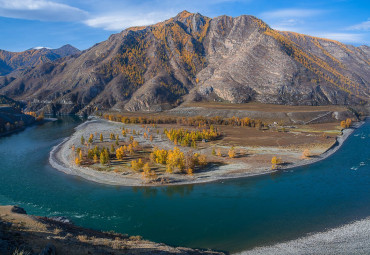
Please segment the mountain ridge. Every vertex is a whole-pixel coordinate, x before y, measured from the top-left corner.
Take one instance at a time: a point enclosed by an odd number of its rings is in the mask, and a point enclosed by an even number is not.
[[[234,103],[245,103],[251,101],[279,104],[302,105],[315,105],[338,104],[343,105],[366,104],[369,98],[369,52],[367,46],[356,47],[329,40],[288,32],[274,30],[261,20],[253,16],[245,15],[233,18],[225,15],[211,19],[200,14],[183,11],[174,17],[154,25],[128,28],[119,33],[111,35],[107,40],[99,43],[77,55],[22,71],[21,75],[0,80],[0,93],[28,102],[31,108],[48,112],[75,113],[91,113],[98,109],[136,111],[160,111],[169,109],[189,101],[228,101]]]
[[[4,50],[0,50],[0,75],[6,75],[14,71],[21,69],[27,68],[45,63],[45,62],[54,61],[57,59],[65,57],[70,55],[79,54],[81,51],[69,44],[67,44],[56,49],[52,49],[44,47],[39,48],[39,47],[32,48],[21,52],[13,52]]]

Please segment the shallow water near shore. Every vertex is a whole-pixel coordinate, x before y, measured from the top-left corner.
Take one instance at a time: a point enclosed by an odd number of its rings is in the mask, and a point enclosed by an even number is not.
[[[63,117],[57,121],[28,128],[24,131],[7,137],[0,138],[0,204],[16,204],[25,208],[29,214],[48,216],[66,216],[78,225],[103,230],[112,230],[133,235],[141,235],[146,239],[173,245],[200,248],[208,248],[233,252],[241,251],[260,246],[270,245],[298,238],[311,233],[337,227],[370,216],[370,122],[368,121],[351,135],[335,154],[324,160],[311,165],[268,175],[203,184],[165,187],[136,188],[111,186],[94,183],[61,173],[50,166],[48,160],[50,150],[73,132],[75,127],[83,121],[73,117]]]

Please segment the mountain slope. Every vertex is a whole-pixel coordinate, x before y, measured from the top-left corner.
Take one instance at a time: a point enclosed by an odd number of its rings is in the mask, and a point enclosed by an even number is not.
[[[48,112],[57,112],[70,113],[83,112],[90,113],[97,109],[111,109],[135,111],[157,111],[172,108],[185,101],[212,100],[240,103],[252,101],[280,104],[302,105],[355,104],[365,103],[369,98],[369,51],[367,46],[355,47],[324,39],[273,30],[260,20],[252,16],[229,17],[224,15],[213,19],[184,11],[173,18],[151,26],[129,28],[92,47],[81,54],[23,71],[16,79],[8,77],[0,81],[0,93],[29,102],[32,109],[42,109]]]
[[[18,69],[22,69],[38,65],[71,55],[78,54],[81,52],[74,47],[70,45],[65,45],[57,49],[39,48],[30,49],[22,52],[11,52],[3,50],[0,50],[0,76],[8,74],[13,71]]]

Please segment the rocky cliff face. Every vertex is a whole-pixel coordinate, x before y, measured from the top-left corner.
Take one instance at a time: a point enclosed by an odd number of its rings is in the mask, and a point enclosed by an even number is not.
[[[70,45],[65,45],[60,48],[56,49],[41,48],[39,49],[32,49],[21,52],[11,52],[3,50],[0,50],[0,76],[8,74],[15,70],[19,70],[53,61],[57,59],[65,57],[71,55],[78,54],[81,52],[74,47]]]
[[[130,28],[111,36],[107,41],[97,44],[79,55],[41,65],[24,71],[16,78],[8,77],[0,79],[0,93],[14,98],[28,101],[31,108],[54,112],[72,113],[81,112],[90,113],[98,109],[112,109],[134,111],[159,111],[175,107],[185,101],[211,100],[241,103],[252,101],[279,104],[304,105],[349,104],[365,104],[369,98],[369,51],[367,46],[356,47],[342,44],[338,42],[287,32],[274,31],[260,20],[252,16],[229,17],[223,16],[212,19],[184,11],[173,18],[151,26]]]

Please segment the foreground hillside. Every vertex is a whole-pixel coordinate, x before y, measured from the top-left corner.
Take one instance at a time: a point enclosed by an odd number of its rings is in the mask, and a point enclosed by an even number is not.
[[[175,248],[143,240],[138,236],[131,236],[107,232],[100,232],[75,226],[69,223],[64,223],[65,219],[52,219],[44,217],[32,216],[27,215],[23,208],[11,206],[0,206],[0,254],[4,255],[21,254],[40,254],[44,255],[51,254],[67,254],[72,255],[91,254],[95,255],[112,254],[174,254],[183,255],[187,254],[191,255],[210,254],[225,254],[218,252],[196,250],[187,248]]]
[[[225,101],[233,103],[244,103],[252,101],[277,104],[298,105],[365,105],[369,99],[370,59],[368,46],[355,47],[335,41],[287,32],[275,31],[256,17],[244,15],[239,17],[220,16],[213,19],[184,11],[173,18],[151,26],[129,28],[90,48],[78,56],[67,58],[61,61],[47,63],[24,71],[17,79],[9,76],[0,81],[0,93],[11,97],[29,102],[32,110],[42,110],[46,112],[77,113],[91,113],[97,110],[160,111],[176,107],[184,102],[203,101]]]

